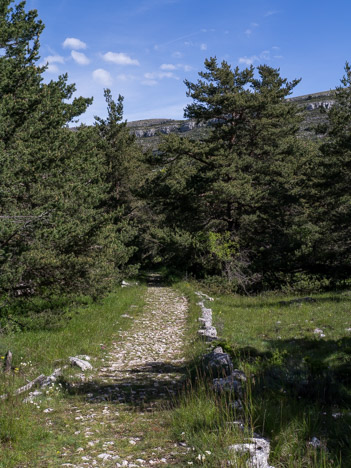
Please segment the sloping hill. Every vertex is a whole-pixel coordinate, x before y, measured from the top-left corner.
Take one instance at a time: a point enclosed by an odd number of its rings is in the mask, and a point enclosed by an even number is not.
[[[152,119],[143,120],[128,122],[128,126],[132,132],[136,135],[142,146],[146,149],[156,150],[163,135],[167,135],[171,133],[176,133],[180,135],[197,139],[201,139],[206,134],[207,126],[202,123],[198,124],[193,120]],[[333,91],[326,91],[317,93],[290,98],[287,100],[294,101],[305,113],[305,117],[300,130],[302,136],[306,138],[316,138],[313,129],[316,125],[326,120],[326,114],[321,112],[321,108],[328,110],[334,104]]]

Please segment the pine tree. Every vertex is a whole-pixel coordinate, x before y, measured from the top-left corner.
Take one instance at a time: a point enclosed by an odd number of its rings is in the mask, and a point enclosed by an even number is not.
[[[67,75],[60,76],[57,81],[43,82],[44,67],[38,66],[39,56],[39,37],[44,27],[34,9],[26,13],[24,1],[11,8],[11,0],[1,1],[0,28],[0,45],[2,53],[0,60],[0,293],[6,303],[28,294],[47,297],[59,292],[90,293],[104,286],[106,279],[111,277],[114,266],[108,259],[108,253],[114,239],[106,215],[99,207],[105,191],[104,162],[91,130],[84,127],[74,133],[66,126],[83,112],[93,100],[79,97],[71,100],[76,87],[67,84]]]
[[[349,278],[351,271],[351,246],[350,242],[351,232],[351,196],[350,192],[351,182],[351,69],[350,64],[346,63],[344,76],[341,80],[341,86],[337,87],[334,95],[335,103],[328,113],[327,131],[320,148],[321,154],[319,161],[318,170],[314,185],[315,195],[315,201],[313,217],[318,228],[318,237],[315,247],[315,254],[317,262],[316,268],[320,269],[325,274],[335,279],[342,279]]]
[[[156,185],[157,203],[162,206],[166,225],[179,232],[187,245],[192,261],[199,262],[199,269],[204,267],[213,272],[226,271],[227,277],[238,280],[242,285],[260,277],[273,284],[287,271],[296,267],[295,253],[302,245],[294,227],[297,218],[302,217],[300,164],[309,159],[309,152],[304,144],[297,139],[301,116],[297,107],[286,99],[300,80],[290,82],[280,77],[279,71],[265,65],[259,66],[256,72],[253,67],[242,70],[232,69],[225,61],[219,66],[215,57],[205,61],[205,71],[199,73],[200,78],[195,84],[187,81],[188,95],[194,101],[185,108],[185,116],[206,124],[210,128],[209,136],[200,142],[174,137],[169,138],[162,147],[161,170],[157,176]]]
[[[140,233],[142,228],[141,224],[145,207],[145,203],[141,200],[140,193],[146,174],[145,158],[135,136],[128,129],[127,122],[123,120],[123,98],[120,94],[115,102],[109,89],[105,89],[104,94],[107,105],[107,119],[95,117],[96,121],[95,127],[97,139],[97,145],[102,155],[105,169],[104,181],[106,188],[101,208],[109,215],[115,231],[115,236],[119,243],[119,248],[115,255],[116,265],[119,269],[124,265],[125,273],[129,274],[137,269],[138,265],[136,259],[140,259],[140,253],[138,249],[141,245]]]

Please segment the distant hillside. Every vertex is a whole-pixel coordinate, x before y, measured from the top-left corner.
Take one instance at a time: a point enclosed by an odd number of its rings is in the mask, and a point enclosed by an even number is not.
[[[207,132],[207,128],[205,124],[198,124],[193,120],[152,119],[143,120],[128,122],[128,126],[138,139],[145,149],[157,150],[162,135],[173,133],[197,139],[201,139]],[[328,109],[334,104],[333,91],[326,91],[317,93],[290,98],[287,100],[296,102],[301,109],[306,111],[304,120],[300,128],[301,135],[307,138],[315,138],[313,128],[319,123],[323,122],[326,118],[326,114],[321,113],[320,108]]]

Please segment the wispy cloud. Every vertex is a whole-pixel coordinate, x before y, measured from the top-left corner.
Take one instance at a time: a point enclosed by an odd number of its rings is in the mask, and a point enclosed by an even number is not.
[[[207,44],[206,43],[202,43],[200,46],[200,50],[205,51],[207,50]]]
[[[161,70],[175,70],[177,69],[176,65],[172,64],[162,64],[160,67]]]
[[[145,73],[144,76],[147,80],[151,80],[164,79],[164,78],[169,79],[174,79],[179,80],[179,77],[174,74],[173,72],[167,71],[162,71],[160,72],[156,71],[158,72],[153,72]]]
[[[129,81],[134,80],[137,78],[133,75],[127,74],[119,74],[115,77],[119,80],[122,81]]]
[[[244,34],[248,37],[250,37],[252,34],[255,28],[256,28],[260,25],[259,24],[254,22],[250,24],[250,27],[245,30]]]
[[[134,59],[131,58],[131,57],[124,53],[107,52],[101,57],[107,62],[114,63],[114,64],[126,66],[124,65],[132,65],[139,66],[140,64],[138,60]]]
[[[59,63],[63,64],[65,61],[64,57],[59,55],[50,55],[44,58],[44,62],[51,63]]]
[[[269,50],[265,50],[261,52],[259,58],[263,60],[270,60],[271,58],[270,52]]]
[[[75,50],[86,49],[87,46],[85,42],[81,41],[80,39],[74,38],[66,38],[62,45],[65,48],[69,48]]]
[[[189,65],[179,63],[177,64],[162,64],[160,67],[161,70],[173,71],[179,69],[181,69],[185,71],[191,71],[192,69],[193,68]]]
[[[183,56],[184,55],[180,52],[178,51],[174,51],[176,52],[173,52],[172,56],[175,58],[182,58]]]
[[[111,74],[107,71],[101,68],[99,69],[94,70],[92,75],[94,80],[95,81],[104,86],[110,86],[112,83],[113,82]]]
[[[83,53],[72,50],[71,53],[71,55],[75,62],[80,65],[88,65],[90,62],[89,58]]]
[[[46,72],[50,73],[54,73],[54,74],[59,72],[59,67],[55,64],[64,64],[65,62],[65,58],[59,55],[50,55],[45,57],[41,63],[42,66],[47,66]]]
[[[53,64],[49,64],[51,63],[47,64],[46,72],[49,73],[55,74],[59,73],[59,69],[57,65]]]
[[[245,56],[239,58],[238,60],[239,64],[243,64],[247,66],[248,66],[252,65],[257,62],[267,61],[271,60],[270,50],[263,50],[259,55]]]
[[[141,84],[147,86],[156,86],[158,83],[158,81],[154,80],[145,80],[141,81]]]
[[[277,10],[271,10],[267,11],[264,15],[264,17],[268,17],[276,14],[279,13]]]
[[[200,34],[203,33],[203,30],[199,30],[197,31],[186,35],[180,36],[164,43],[160,44],[156,44],[154,47],[155,50],[159,50],[162,47],[167,46],[174,43],[185,40]],[[193,45],[193,42],[191,41],[185,41],[184,44],[188,46],[191,45]]]
[[[240,63],[238,64],[243,64],[247,66],[253,65],[255,62],[259,60],[259,57],[256,55],[255,55],[248,57],[246,56],[240,57],[238,61]]]

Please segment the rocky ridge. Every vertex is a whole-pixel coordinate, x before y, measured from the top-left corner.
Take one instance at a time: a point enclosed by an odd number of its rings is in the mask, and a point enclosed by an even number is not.
[[[198,123],[194,120],[151,119],[127,122],[127,125],[132,133],[137,137],[144,149],[149,149],[156,150],[161,140],[162,136],[171,134],[172,133],[196,139],[200,139],[205,136],[209,126],[204,123]],[[302,111],[306,111],[304,116],[304,120],[301,125],[300,134],[305,137],[310,139],[315,137],[313,129],[314,126],[326,120],[326,114],[321,113],[321,109],[329,110],[334,105],[335,101],[333,95],[334,91],[326,91],[307,95],[297,96],[286,100],[295,102]]]

